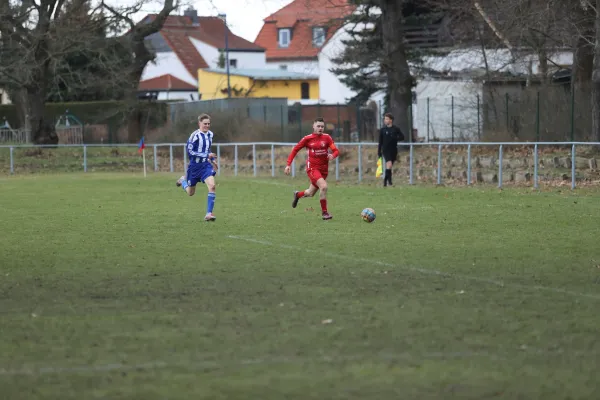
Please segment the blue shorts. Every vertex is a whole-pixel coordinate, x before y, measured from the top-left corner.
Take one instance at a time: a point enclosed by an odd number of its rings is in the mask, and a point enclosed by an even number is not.
[[[191,163],[188,165],[186,177],[189,186],[195,187],[198,182],[204,183],[207,178],[211,176],[215,176],[216,174],[211,163],[208,161],[198,163]]]

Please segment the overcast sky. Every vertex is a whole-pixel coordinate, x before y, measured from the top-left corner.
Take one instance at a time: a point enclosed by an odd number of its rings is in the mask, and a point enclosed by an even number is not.
[[[193,5],[198,12],[198,16],[215,16],[220,13],[226,13],[228,24],[233,33],[246,39],[253,42],[262,26],[263,19],[293,1],[291,0],[183,0]],[[141,20],[147,13],[155,13],[159,11],[161,1],[154,1],[153,5],[147,4],[139,15],[136,15],[136,20]],[[179,11],[179,15],[183,12],[184,8]]]

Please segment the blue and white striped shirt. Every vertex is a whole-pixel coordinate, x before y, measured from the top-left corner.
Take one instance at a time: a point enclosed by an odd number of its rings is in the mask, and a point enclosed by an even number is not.
[[[207,133],[203,133],[201,130],[197,130],[192,133],[187,141],[187,150],[190,162],[195,162],[197,163],[206,161],[208,156],[211,152],[211,147],[214,135],[212,131],[208,131]]]

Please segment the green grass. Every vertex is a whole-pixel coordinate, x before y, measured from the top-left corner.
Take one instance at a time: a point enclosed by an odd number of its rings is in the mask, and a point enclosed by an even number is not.
[[[0,179],[0,386],[6,399],[427,399],[596,399],[598,391],[600,276],[597,232],[600,219],[600,192],[591,189],[534,191],[525,189],[406,187],[382,188],[331,183],[329,204],[334,220],[321,221],[317,199],[303,199],[296,210],[290,208],[291,190],[306,187],[306,179],[218,179],[216,223],[204,223],[205,188],[191,199],[174,186],[175,174],[106,174],[38,175]],[[376,222],[367,225],[358,217],[363,207],[376,209]]]

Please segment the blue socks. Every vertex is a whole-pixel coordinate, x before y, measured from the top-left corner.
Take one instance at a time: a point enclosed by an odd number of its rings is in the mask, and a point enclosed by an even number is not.
[[[184,179],[183,181],[182,179],[181,186],[185,192],[187,190],[185,189],[189,186],[187,180]]]
[[[210,192],[208,193],[207,202],[207,213],[212,213],[214,208],[216,193],[212,192]]]

